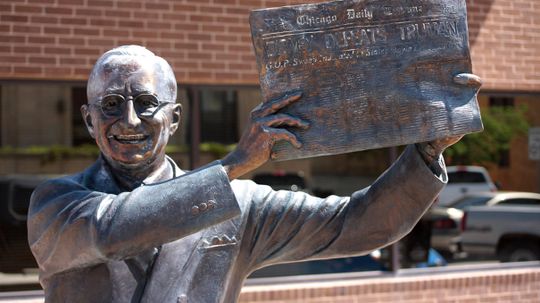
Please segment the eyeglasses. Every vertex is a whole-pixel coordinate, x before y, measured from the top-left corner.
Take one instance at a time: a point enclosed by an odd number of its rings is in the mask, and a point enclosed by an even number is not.
[[[150,117],[162,107],[167,104],[175,102],[169,101],[160,101],[154,94],[140,94],[134,97],[128,97],[128,99],[132,99],[134,108],[138,116],[146,117]],[[127,99],[123,95],[117,94],[110,94],[102,97],[97,102],[98,108],[99,106],[105,116],[114,117],[121,116],[125,109]]]

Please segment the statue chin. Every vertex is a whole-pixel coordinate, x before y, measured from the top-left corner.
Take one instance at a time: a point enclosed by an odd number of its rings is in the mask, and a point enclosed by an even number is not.
[[[150,152],[143,154],[127,155],[123,155],[120,157],[112,157],[109,155],[104,155],[105,158],[110,165],[117,168],[121,168],[129,170],[143,169],[147,168],[151,165],[156,161],[158,157]]]

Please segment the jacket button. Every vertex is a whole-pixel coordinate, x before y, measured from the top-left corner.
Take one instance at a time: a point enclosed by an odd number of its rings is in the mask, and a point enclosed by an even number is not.
[[[177,299],[177,303],[188,303],[188,299],[186,295],[182,294],[184,295],[180,295]]]
[[[195,215],[199,214],[200,210],[198,206],[194,206],[191,208],[191,212],[194,216]]]
[[[212,209],[215,208],[216,204],[217,204],[215,200],[209,200],[207,204],[208,204],[208,209]]]
[[[199,207],[201,211],[205,211],[208,207],[207,203],[203,203],[205,202],[201,203],[200,202]]]

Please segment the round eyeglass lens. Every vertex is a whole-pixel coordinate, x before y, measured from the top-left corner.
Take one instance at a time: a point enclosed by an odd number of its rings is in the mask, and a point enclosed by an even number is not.
[[[104,97],[101,101],[101,108],[104,114],[110,116],[117,116],[121,115],[122,111],[122,105],[125,101],[125,100],[122,96],[118,95],[109,95]]]
[[[151,115],[155,112],[159,105],[159,102],[156,96],[148,94],[143,94],[136,97],[135,97],[134,101],[133,101],[136,112],[140,115],[147,116]]]

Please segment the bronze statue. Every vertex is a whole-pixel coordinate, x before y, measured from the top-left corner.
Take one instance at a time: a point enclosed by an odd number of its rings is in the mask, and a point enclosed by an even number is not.
[[[101,156],[92,166],[77,174],[49,181],[37,188],[32,197],[28,220],[29,242],[40,268],[40,283],[45,289],[45,302],[234,302],[239,294],[244,280],[252,271],[271,264],[364,254],[398,240],[411,230],[445,184],[446,174],[441,154],[446,147],[457,141],[458,137],[408,146],[397,162],[370,187],[357,191],[349,197],[332,196],[322,199],[300,192],[276,191],[251,181],[234,179],[268,161],[274,141],[284,140],[298,147],[302,146],[293,133],[295,128],[309,128],[308,122],[278,112],[284,107],[301,99],[301,93],[286,94],[282,98],[262,104],[252,112],[251,122],[235,150],[223,159],[186,174],[164,153],[169,138],[179,127],[182,108],[176,101],[176,80],[167,62],[141,46],[122,46],[106,52],[97,62],[88,80],[88,104],[81,109],[89,131],[101,150]]]

